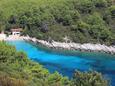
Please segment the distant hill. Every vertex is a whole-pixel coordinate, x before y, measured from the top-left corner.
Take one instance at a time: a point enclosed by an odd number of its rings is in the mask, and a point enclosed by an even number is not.
[[[1,31],[3,29],[9,30],[12,27],[20,27],[24,28],[23,33],[24,35],[28,34],[31,36],[38,37],[36,38],[43,39],[47,40],[50,36],[53,40],[60,41],[65,41],[62,39],[66,36],[74,42],[83,43],[89,42],[94,43],[100,43],[109,45],[114,44],[115,44],[115,1],[113,0],[0,0],[0,27]]]

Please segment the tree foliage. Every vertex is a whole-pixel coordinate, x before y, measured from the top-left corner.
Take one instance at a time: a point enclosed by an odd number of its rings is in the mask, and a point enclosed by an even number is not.
[[[72,41],[81,43],[90,42],[94,43],[98,41],[100,43],[109,44],[109,45],[113,43],[115,39],[115,23],[114,25],[115,19],[115,4],[114,0],[17,0],[0,0],[0,28],[1,30],[6,29],[4,30],[9,30],[13,27],[22,27],[24,30],[23,34],[25,35],[29,34],[28,35],[36,37],[40,39],[47,39],[50,37],[54,40],[59,41],[63,41],[64,36],[68,36]],[[103,38],[98,34],[105,34],[104,31],[108,32],[109,33],[108,36],[104,37],[104,41]],[[78,31],[79,27],[81,29],[79,30],[84,30],[85,27],[85,31]],[[81,25],[84,24],[83,28],[79,25]],[[86,40],[89,39],[89,36],[91,40]],[[74,30],[73,28],[74,25]],[[54,29],[51,28],[53,27]],[[87,37],[86,35],[87,33]]]
[[[109,83],[105,80],[103,80],[103,78],[101,74],[97,72],[93,71],[86,72],[82,73],[83,72],[76,71],[73,78],[73,82],[75,85],[76,86],[109,86]]]

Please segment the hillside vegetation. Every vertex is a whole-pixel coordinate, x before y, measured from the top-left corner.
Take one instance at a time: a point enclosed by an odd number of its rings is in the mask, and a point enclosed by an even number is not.
[[[28,59],[25,53],[23,52],[17,52],[15,48],[16,47],[10,46],[4,42],[0,42],[0,86],[109,86],[109,82],[103,78],[103,76],[99,73],[94,71],[84,72],[86,73],[78,72],[80,71],[75,72],[74,77],[70,80],[66,77],[64,77],[57,72],[50,74],[47,69],[44,68],[39,64]]]
[[[6,31],[10,30],[13,27],[21,27],[24,29],[23,32],[24,35],[28,34],[28,35],[39,38],[40,39],[48,39],[50,36],[53,40],[60,41],[65,41],[62,39],[66,36],[74,42],[83,43],[89,42],[94,43],[103,43],[108,45],[113,44],[115,44],[115,1],[113,0],[0,0],[0,29],[6,29]]]

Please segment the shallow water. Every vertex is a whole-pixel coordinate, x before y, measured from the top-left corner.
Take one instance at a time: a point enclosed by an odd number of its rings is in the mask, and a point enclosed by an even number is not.
[[[22,50],[26,52],[29,58],[40,63],[40,64],[44,65],[44,67],[48,69],[51,73],[55,71],[57,71],[64,76],[72,77],[73,74],[75,70],[86,71],[90,70],[91,69],[95,70],[102,73],[105,77],[110,79],[111,81],[112,86],[115,86],[115,56],[107,54],[101,53],[96,53],[80,52],[75,52],[75,54],[69,54],[71,55],[65,54],[64,54],[56,52],[48,51],[44,50],[39,47],[36,46],[30,43],[23,41],[9,41],[8,43],[12,45],[16,45],[15,46],[17,50]]]

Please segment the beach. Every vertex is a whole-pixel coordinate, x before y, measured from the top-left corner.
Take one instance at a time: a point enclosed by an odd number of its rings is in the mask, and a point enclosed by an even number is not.
[[[13,41],[18,40],[23,40],[24,38],[24,36],[14,35],[8,35],[10,36],[6,37],[7,38],[3,40],[8,41],[12,41],[15,40]]]

